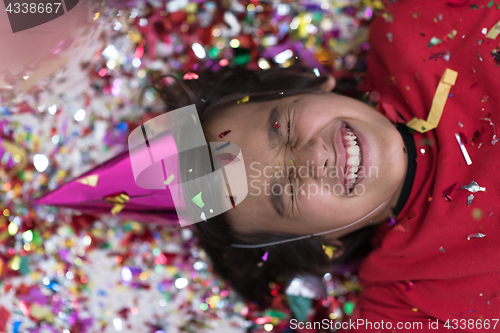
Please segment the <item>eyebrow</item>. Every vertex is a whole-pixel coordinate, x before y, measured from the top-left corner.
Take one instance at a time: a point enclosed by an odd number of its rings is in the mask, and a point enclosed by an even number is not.
[[[271,151],[272,150],[279,145],[279,141],[280,135],[278,130],[273,126],[276,122],[280,123],[282,113],[280,111],[278,107],[273,107],[270,113],[268,120],[268,140]],[[283,217],[285,213],[285,209],[284,202],[281,189],[278,194],[274,193],[273,186],[280,185],[283,189],[283,180],[281,176],[279,180],[275,178],[270,182],[271,197],[270,198],[273,209],[282,217]]]

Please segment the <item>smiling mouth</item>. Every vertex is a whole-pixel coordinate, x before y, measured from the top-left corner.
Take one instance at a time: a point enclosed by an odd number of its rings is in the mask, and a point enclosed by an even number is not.
[[[344,167],[344,187],[347,194],[351,194],[353,189],[356,184],[358,179],[358,175],[359,167],[361,163],[361,153],[357,138],[351,130],[347,124],[341,129],[342,141],[345,149],[346,159],[345,158],[346,164]]]

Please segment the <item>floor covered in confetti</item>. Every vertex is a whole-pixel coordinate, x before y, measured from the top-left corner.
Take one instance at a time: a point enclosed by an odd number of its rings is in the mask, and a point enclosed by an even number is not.
[[[286,331],[292,315],[286,300],[276,293],[276,301],[271,309],[260,309],[244,302],[222,281],[214,276],[190,229],[177,227],[174,221],[169,225],[119,218],[110,214],[94,215],[67,208],[33,205],[33,200],[57,188],[126,150],[129,131],[159,112],[154,104],[155,96],[148,90],[144,96],[147,106],[139,106],[140,93],[150,76],[169,73],[185,79],[195,79],[198,69],[234,64],[262,70],[276,66],[287,67],[298,61],[319,73],[337,72],[356,77],[364,68],[358,56],[370,48],[366,42],[368,25],[374,15],[383,9],[382,2],[367,0],[330,1],[310,0],[291,2],[243,1],[131,0],[127,1],[81,1],[76,8],[64,15],[76,23],[69,28],[57,21],[33,28],[41,36],[51,29],[58,29],[40,50],[29,40],[34,34],[17,35],[26,39],[22,52],[26,57],[39,54],[41,60],[22,70],[14,69],[2,77],[0,89],[0,332],[60,333],[126,332],[243,332]],[[350,300],[358,289],[356,276],[328,276],[324,278],[327,286],[330,318],[340,320],[343,314],[352,312],[353,304]],[[3,48],[9,48],[11,41],[0,38]]]

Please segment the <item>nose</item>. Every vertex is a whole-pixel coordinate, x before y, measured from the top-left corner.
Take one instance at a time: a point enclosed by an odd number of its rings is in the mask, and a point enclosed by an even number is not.
[[[328,148],[328,146],[322,138],[318,136],[312,139],[298,151],[293,154],[293,162],[296,169],[296,175],[301,178],[308,177],[315,179],[318,178],[327,178],[328,166],[335,165],[334,156]]]

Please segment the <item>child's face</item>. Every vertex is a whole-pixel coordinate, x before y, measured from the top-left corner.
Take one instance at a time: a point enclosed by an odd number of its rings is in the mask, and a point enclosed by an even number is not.
[[[281,232],[300,235],[322,232],[347,225],[365,216],[385,202],[381,208],[353,226],[336,233],[336,238],[371,223],[381,221],[395,205],[399,196],[406,171],[407,159],[402,138],[392,123],[372,107],[351,98],[331,93],[303,94],[266,102],[248,103],[227,107],[206,129],[211,141],[229,141],[241,147],[246,169],[249,187],[247,197],[226,215],[235,230],[244,233],[263,232]],[[346,177],[345,170],[352,174],[357,164],[355,146],[359,147],[360,164],[356,173],[358,178],[351,193],[347,194]],[[347,140],[342,129],[345,123],[357,137],[353,140]],[[229,134],[221,139],[217,135],[231,129]],[[290,126],[288,139],[288,121]]]

